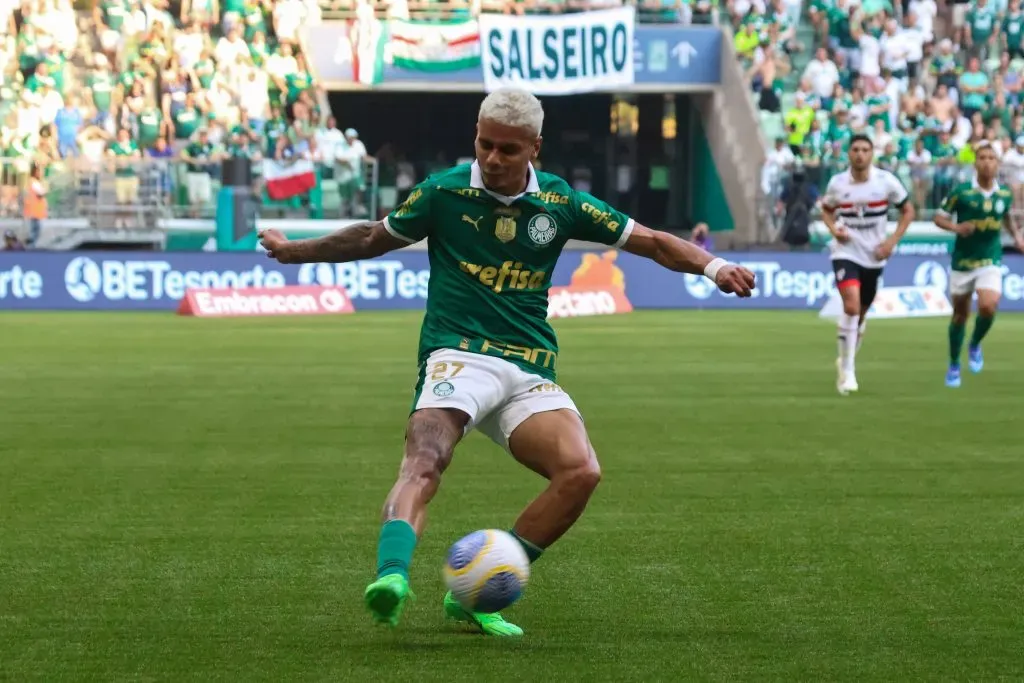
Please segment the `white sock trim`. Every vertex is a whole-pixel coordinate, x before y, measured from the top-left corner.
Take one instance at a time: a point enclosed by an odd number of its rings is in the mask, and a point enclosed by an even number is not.
[[[859,316],[851,316],[844,313],[839,316],[837,324],[837,330],[839,353],[841,361],[846,372],[853,372],[858,339]]]

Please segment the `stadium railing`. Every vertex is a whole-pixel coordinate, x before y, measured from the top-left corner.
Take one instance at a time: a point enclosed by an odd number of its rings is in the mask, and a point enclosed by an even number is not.
[[[918,213],[919,218],[930,219],[954,185],[972,180],[975,172],[973,165],[953,162],[934,161],[926,165],[914,165],[902,160],[891,164],[883,163],[879,165],[895,174],[907,189]],[[823,194],[830,177],[847,169],[849,164],[827,161],[818,165],[804,164],[802,168],[806,179],[817,187],[819,194]],[[793,168],[778,169],[766,166],[763,182],[768,189],[767,196],[773,203],[778,202],[787,183],[792,182]],[[1000,171],[998,181],[1017,192],[1024,191],[1024,170],[1004,166]]]
[[[188,165],[180,160],[158,159],[129,160],[103,159],[98,162],[80,158],[54,161],[46,165],[44,180],[47,186],[48,218],[85,218],[95,227],[152,227],[160,218],[214,218],[220,183],[221,164],[215,161],[206,167],[206,179],[190,180]],[[377,161],[364,162],[363,175],[359,182],[360,201],[350,204],[343,203],[339,183],[318,165],[316,169],[316,185],[308,194],[280,201],[271,200],[261,179],[260,162],[254,162],[254,189],[260,198],[261,215],[284,217],[329,218],[351,218],[376,215],[380,204]],[[25,192],[30,179],[31,159],[2,157],[0,161],[0,214],[8,218],[21,218]],[[192,201],[202,196],[206,201]]]

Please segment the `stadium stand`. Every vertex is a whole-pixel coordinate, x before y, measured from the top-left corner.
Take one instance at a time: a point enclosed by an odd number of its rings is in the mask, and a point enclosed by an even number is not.
[[[376,209],[376,200],[361,193],[379,170],[355,131],[334,120],[325,93],[306,68],[300,37],[303,25],[329,19],[353,18],[371,11],[375,17],[431,22],[457,20],[483,12],[522,13],[575,12],[621,4],[621,0],[450,0],[446,1],[286,0],[87,0],[87,5],[72,5],[70,0],[2,0],[0,8],[0,118],[4,124],[0,147],[0,217],[20,217],[33,167],[43,170],[49,218],[86,217],[96,226],[133,227],[152,225],[159,217],[210,218],[215,210],[221,160],[227,155],[247,156],[258,179],[263,161],[306,147],[316,159],[320,181],[315,199],[274,202],[258,182],[263,214],[360,217]],[[638,4],[640,21],[660,23],[712,22],[717,19],[717,0],[649,0]]]
[[[1018,0],[1007,3],[980,0],[940,7],[932,0],[912,0],[893,5],[884,0],[813,0],[792,35],[812,49],[797,53],[774,37],[789,29],[789,17],[781,18],[762,2],[755,3],[736,21],[738,58],[748,62],[751,92],[759,109],[765,137],[774,144],[763,179],[763,190],[776,204],[775,217],[782,212],[781,192],[796,168],[821,190],[834,173],[846,168],[846,150],[851,134],[865,133],[872,136],[880,164],[893,170],[911,191],[919,215],[928,219],[947,190],[956,182],[970,177],[974,143],[988,139],[1002,157],[1002,181],[1009,183],[1019,197],[1024,177],[1024,124],[1020,109],[1021,88],[1024,83],[1024,17]]]
[[[378,210],[376,198],[363,191],[380,170],[355,131],[333,118],[324,91],[307,70],[300,39],[303,24],[366,15],[428,22],[451,21],[485,12],[525,14],[582,11],[618,4],[621,0],[385,0],[174,0],[97,0],[86,8],[64,0],[4,0],[0,7],[0,216],[20,217],[34,166],[42,169],[49,217],[87,217],[98,225],[151,225],[158,217],[211,218],[219,184],[219,160],[230,153],[251,159],[264,214],[362,217]],[[940,11],[934,0],[909,0],[894,5],[884,0],[727,0],[650,0],[637,5],[641,22],[670,23],[727,22],[770,149],[761,182],[768,220],[779,221],[783,212],[782,193],[794,170],[801,170],[821,190],[831,175],[845,167],[845,149],[851,135],[861,131],[873,136],[880,159],[905,181],[924,216],[934,209],[946,188],[969,173],[973,142],[989,139],[1004,157],[1004,178],[1020,197],[1024,184],[1024,119],[1020,109],[1024,75],[1024,18],[1019,1],[974,0]],[[306,200],[272,201],[259,180],[263,159],[280,158],[303,143],[314,152],[322,185],[312,208]]]

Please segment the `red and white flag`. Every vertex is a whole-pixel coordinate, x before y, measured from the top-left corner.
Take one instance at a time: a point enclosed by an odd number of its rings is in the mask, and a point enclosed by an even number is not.
[[[281,162],[269,159],[264,162],[263,172],[266,183],[267,194],[272,200],[279,201],[307,193],[316,185],[316,177],[312,161],[305,159],[299,159],[289,162]]]

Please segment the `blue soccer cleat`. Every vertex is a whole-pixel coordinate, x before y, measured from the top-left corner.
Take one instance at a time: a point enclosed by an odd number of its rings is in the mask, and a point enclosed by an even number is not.
[[[950,365],[947,372],[945,380],[945,386],[952,388],[958,388],[961,384],[961,377],[959,365]]]
[[[980,346],[975,347],[969,347],[969,367],[972,373],[980,373],[984,366],[984,362],[982,350]]]

